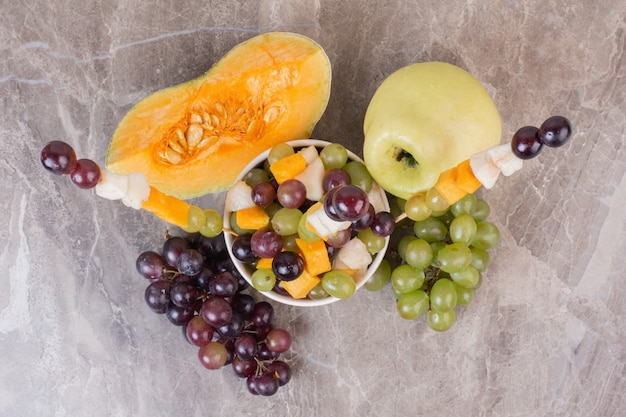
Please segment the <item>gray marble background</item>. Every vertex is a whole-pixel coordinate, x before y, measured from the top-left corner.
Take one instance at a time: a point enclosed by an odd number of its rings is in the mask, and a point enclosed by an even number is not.
[[[0,38],[0,416],[42,416],[530,416],[605,417],[626,415],[626,173],[626,3],[620,0],[547,1],[289,0],[189,1],[1,0]],[[422,320],[408,322],[397,316],[391,292],[361,292],[347,301],[311,310],[276,305],[276,323],[291,330],[295,342],[287,356],[294,369],[293,381],[272,398],[252,397],[230,370],[206,371],[196,359],[196,350],[184,342],[179,330],[148,310],[143,301],[144,282],[134,271],[135,258],[141,251],[158,248],[167,226],[147,213],[103,200],[43,171],[38,160],[41,147],[54,138],[72,143],[78,154],[103,164],[109,138],[118,122],[132,104],[153,91],[197,77],[234,45],[256,34],[273,30],[292,31],[312,37],[325,48],[333,64],[333,88],[328,108],[313,136],[340,142],[359,153],[362,145],[362,120],[369,99],[381,81],[395,69],[415,61],[442,60],[462,66],[477,76],[491,93],[503,117],[503,144],[521,125],[538,124],[552,114],[563,114],[575,123],[576,135],[565,149],[546,151],[484,195],[493,208],[491,217],[503,235],[474,303],[459,312],[457,325],[443,335],[430,331]],[[221,209],[223,195],[204,197],[200,204]]]

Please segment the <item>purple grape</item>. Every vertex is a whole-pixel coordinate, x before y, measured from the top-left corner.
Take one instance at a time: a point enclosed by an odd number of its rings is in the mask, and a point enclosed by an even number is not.
[[[233,311],[232,314],[231,321],[228,323],[218,327],[216,329],[221,336],[225,339],[230,340],[234,340],[239,337],[242,333],[244,328],[244,320],[240,313]]]
[[[519,129],[513,136],[511,143],[513,153],[519,158],[525,160],[533,158],[539,154],[543,147],[543,145],[539,138],[539,128],[532,126],[526,126]]]
[[[264,258],[273,258],[282,251],[283,245],[283,241],[282,237],[269,227],[265,227],[254,232],[251,238],[251,249],[257,257]]]
[[[164,314],[170,302],[170,295],[171,285],[169,281],[163,280],[152,282],[145,290],[144,297],[146,303],[153,312],[160,314]]]
[[[268,370],[278,381],[280,386],[287,384],[290,380],[292,375],[291,368],[286,362],[280,360],[276,360],[268,365]]]
[[[249,359],[243,359],[239,357],[235,357],[231,364],[233,370],[236,376],[242,378],[247,378],[253,376],[257,370],[258,367],[257,362],[253,358]]]
[[[393,232],[395,228],[395,218],[390,212],[382,211],[376,214],[370,227],[373,233],[378,236],[385,237],[390,236]]]
[[[139,255],[136,261],[136,269],[141,276],[147,279],[153,280],[162,278],[166,267],[165,259],[159,254],[153,251],[145,251]]]
[[[252,199],[255,204],[262,207],[266,207],[270,205],[276,198],[276,189],[268,182],[260,182],[255,185],[252,190]]]
[[[171,323],[178,326],[182,326],[186,324],[193,318],[195,313],[195,309],[191,307],[180,307],[170,301],[166,309],[166,315]]]
[[[223,232],[214,237],[208,237],[198,234],[198,237],[195,243],[198,251],[204,256],[208,258],[211,257],[218,257],[223,254],[226,254],[226,245]]]
[[[251,240],[252,234],[242,234],[234,238],[231,249],[233,254],[235,258],[242,262],[247,263],[251,263],[255,261],[256,257],[251,247]]]
[[[267,335],[265,339],[266,344],[268,348],[272,351],[276,353],[282,353],[288,350],[291,346],[291,335],[287,330],[279,328],[273,328]]]
[[[217,274],[210,280],[209,285],[209,290],[211,294],[216,296],[227,297],[234,296],[237,292],[238,288],[238,284],[237,280],[233,275],[233,274],[227,271],[225,271]]]
[[[340,248],[344,246],[351,238],[351,231],[349,227],[348,229],[340,230],[334,235],[329,236],[327,242],[326,242],[331,250],[335,248]],[[329,255],[333,255],[330,252]],[[332,258],[332,256],[329,257]]]
[[[79,159],[70,174],[71,181],[78,187],[84,189],[94,188],[98,183],[100,179],[101,173],[99,166],[93,161],[89,159]]]
[[[234,311],[237,311],[243,315],[241,316],[247,317],[253,312],[256,302],[252,296],[248,294],[238,293],[234,296],[232,303],[232,307]]]
[[[369,205],[368,211],[359,219],[352,223],[351,229],[357,232],[362,231],[370,227],[373,221],[376,214],[373,206]]]
[[[279,388],[279,384],[277,379],[271,373],[267,372],[255,378],[256,379],[255,388],[258,393],[263,396],[271,396],[275,394]]]
[[[202,305],[200,313],[205,321],[215,328],[218,328],[231,322],[233,315],[233,310],[230,304],[222,298],[217,296],[210,296]]]
[[[266,361],[277,359],[280,355],[280,353],[272,351],[269,347],[265,342],[262,342],[258,344],[257,358],[261,360]]]
[[[356,185],[348,185],[336,188],[337,191],[333,194],[331,204],[337,215],[340,219],[353,222],[358,220],[368,212],[369,206],[369,200],[365,191]]]
[[[282,206],[288,208],[298,208],[305,202],[306,196],[306,186],[301,182],[295,179],[291,179],[285,181],[279,185],[277,192],[277,199]]]
[[[45,145],[41,152],[40,159],[43,166],[46,170],[53,174],[58,175],[70,174],[76,166],[77,160],[75,152],[69,144],[61,141],[52,141]]]
[[[304,260],[297,253],[290,251],[283,251],[274,257],[272,264],[272,269],[278,280],[285,281],[290,281],[294,280],[300,276],[304,269]]]
[[[255,375],[250,375],[246,380],[246,386],[249,392],[250,393],[254,395],[260,395],[256,388],[256,385],[257,379]]]
[[[167,239],[164,243],[162,252],[164,258],[169,266],[176,267],[178,258],[183,251],[190,248],[190,244],[188,240],[181,237],[173,236]]]
[[[200,289],[205,290],[209,290],[209,286],[211,280],[215,274],[212,269],[206,266],[203,266],[200,272],[192,277],[192,282]]]
[[[248,333],[244,333],[237,338],[234,343],[234,351],[237,356],[241,359],[246,360],[253,359],[257,352],[258,348],[257,341],[255,337]]]
[[[273,306],[269,303],[265,301],[261,301],[256,304],[250,317],[250,319],[254,324],[257,328],[261,328],[270,326],[274,315],[274,310]]]
[[[562,116],[552,116],[543,122],[539,129],[539,138],[544,145],[551,147],[559,147],[565,144],[570,138],[573,130],[570,121],[566,118]]]
[[[214,332],[214,328],[204,321],[204,319],[200,316],[195,316],[185,325],[185,335],[188,341],[192,344],[201,347],[207,344],[212,340]]]
[[[351,184],[351,180],[349,174],[344,170],[340,168],[334,168],[326,172],[323,178],[322,183],[323,191],[326,193],[332,189],[340,186],[347,185]]]
[[[202,255],[197,250],[189,248],[191,249],[186,249],[181,252],[177,260],[176,265],[177,268],[180,273],[191,276],[195,275],[201,272],[204,263],[204,259]]]
[[[327,193],[324,198],[323,205],[326,215],[333,220],[338,221],[342,220],[333,205],[333,195],[342,187],[337,187],[330,189]]]
[[[172,302],[179,307],[186,308],[193,307],[195,304],[198,297],[198,291],[196,286],[190,283],[184,282],[178,282],[172,286],[170,292],[170,298]]]

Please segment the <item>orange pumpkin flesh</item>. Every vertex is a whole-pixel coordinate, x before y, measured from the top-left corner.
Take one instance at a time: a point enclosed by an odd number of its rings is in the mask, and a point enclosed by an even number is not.
[[[186,199],[227,189],[250,160],[263,151],[279,143],[308,137],[326,108],[330,92],[331,72],[329,60],[322,48],[310,39],[297,34],[277,32],[257,36],[236,46],[204,75],[192,81],[156,92],[142,100],[127,113],[113,134],[105,162],[110,171],[121,174],[144,173],[150,185],[166,194]]]

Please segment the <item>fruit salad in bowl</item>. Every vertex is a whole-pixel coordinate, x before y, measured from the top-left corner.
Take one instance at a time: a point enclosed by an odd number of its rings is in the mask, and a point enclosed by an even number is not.
[[[224,214],[225,237],[227,248],[238,270],[251,285],[272,300],[295,306],[317,306],[329,304],[351,296],[365,284],[383,260],[395,222],[384,190],[374,181],[360,158],[340,144],[311,139],[302,139],[274,146],[254,158],[241,173],[226,195]]]

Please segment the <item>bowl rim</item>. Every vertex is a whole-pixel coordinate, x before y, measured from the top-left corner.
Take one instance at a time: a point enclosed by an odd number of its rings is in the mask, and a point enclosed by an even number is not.
[[[331,296],[321,299],[316,300],[307,298],[297,299],[277,293],[271,290],[266,292],[260,291],[253,287],[247,265],[235,258],[231,248],[234,237],[232,233],[228,232],[230,229],[230,216],[231,212],[224,210],[223,222],[225,230],[224,233],[228,254],[237,270],[256,292],[270,299],[283,304],[301,307],[313,307],[327,305],[344,299]],[[384,258],[389,245],[390,237],[386,237],[383,249],[374,255],[372,261],[363,277],[362,276],[356,284],[355,294],[367,281],[376,270]],[[322,148],[331,144],[336,143],[317,139],[299,139],[285,142],[294,148],[311,146],[312,145],[318,148]],[[235,182],[243,180],[246,174],[253,168],[257,166],[266,159],[271,148],[268,148],[253,159],[246,165],[237,177]],[[380,187],[379,191],[382,195],[383,206],[385,210],[390,211],[389,201],[385,191]],[[349,159],[364,163],[362,159],[350,150],[346,148]],[[352,296],[346,299],[354,297],[354,293]]]

